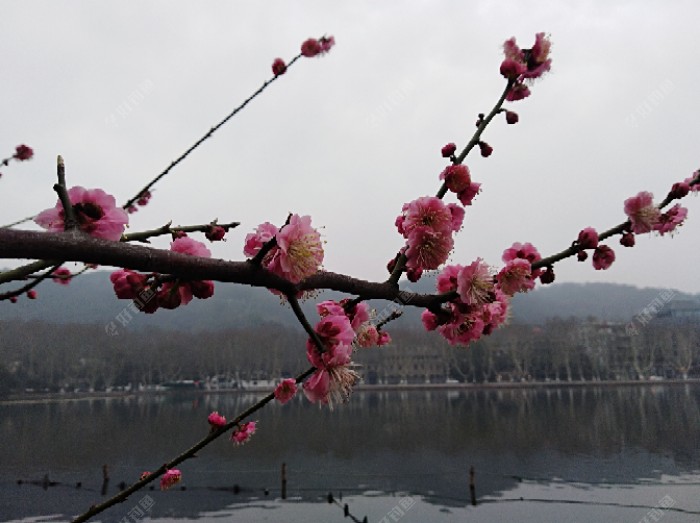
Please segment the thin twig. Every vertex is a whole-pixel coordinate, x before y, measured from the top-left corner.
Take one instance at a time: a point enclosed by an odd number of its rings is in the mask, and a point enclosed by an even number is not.
[[[251,95],[247,98],[221,121],[213,127],[175,160],[137,193],[122,206],[125,210],[131,207],[141,196],[147,192],[160,180],[197,148],[215,132],[246,106],[250,102],[260,94],[272,83],[282,75],[277,75],[266,81]],[[287,66],[287,71],[302,55],[300,53],[291,60]]]

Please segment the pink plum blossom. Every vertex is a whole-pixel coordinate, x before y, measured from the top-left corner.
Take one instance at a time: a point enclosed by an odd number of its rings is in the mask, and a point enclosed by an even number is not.
[[[637,234],[651,232],[658,221],[660,217],[661,211],[653,204],[653,195],[648,192],[644,191],[639,193],[634,197],[627,198],[624,203],[624,211],[631,223],[632,232]]]
[[[530,96],[531,92],[527,86],[521,83],[516,83],[509,91],[506,96],[506,101],[518,101]]]
[[[402,228],[404,237],[408,237],[415,228],[426,227],[438,232],[443,231],[447,232],[452,231],[452,214],[442,200],[436,197],[425,196],[427,197],[421,197],[409,203],[404,205],[404,219],[402,222]]]
[[[437,327],[438,332],[452,345],[460,344],[465,345],[477,340],[482,336],[485,325],[482,318],[476,314],[463,314],[453,310],[453,320]]]
[[[587,227],[580,231],[577,239],[578,245],[580,249],[593,249],[597,247],[598,243],[598,235],[595,229],[591,227]]]
[[[462,301],[469,305],[474,305],[483,304],[489,301],[489,297],[493,293],[494,285],[493,278],[489,272],[489,266],[480,258],[476,258],[478,259],[459,271],[457,279],[458,285],[457,290]]]
[[[182,237],[174,240],[170,245],[171,251],[192,256],[207,257],[207,258],[211,257],[211,252],[204,244],[189,237]]]
[[[609,268],[615,260],[615,254],[613,250],[609,247],[605,245],[599,245],[595,250],[592,259],[593,267],[597,270],[605,270]]]
[[[278,231],[278,228],[269,222],[266,222],[259,225],[254,233],[248,234],[245,239],[244,254],[250,257],[254,257],[267,242],[274,238]],[[276,247],[268,254],[269,258],[277,248]]]
[[[213,429],[219,429],[226,424],[226,419],[223,415],[222,417],[217,411],[213,411],[208,417],[208,422]]]
[[[437,269],[441,265],[447,260],[453,247],[453,240],[451,235],[451,231],[446,232],[438,231],[425,226],[423,227],[417,227],[412,230],[408,238],[408,248],[406,252],[407,261],[406,268],[419,268],[425,270]]]
[[[71,280],[71,274],[70,270],[64,267],[61,267],[52,272],[52,277],[53,281],[60,284],[65,285],[69,285]]]
[[[377,345],[381,347],[387,345],[392,342],[391,341],[391,337],[387,332],[382,330],[383,331],[379,331],[379,337],[377,341]]]
[[[518,292],[526,292],[534,288],[535,283],[533,276],[530,262],[526,259],[518,257],[507,262],[506,266],[498,273],[497,278],[499,289],[504,293],[511,296]]]
[[[465,214],[463,207],[453,203],[447,204],[447,205],[447,206],[452,216],[452,231],[457,232],[461,229],[463,222]]]
[[[551,48],[551,42],[544,32],[536,33],[536,41],[529,53],[527,64],[527,71],[522,76],[527,79],[533,79],[541,77],[544,73],[550,70],[552,61],[549,57]]]
[[[511,58],[507,58],[503,60],[500,66],[500,72],[502,76],[509,79],[514,80],[527,71],[526,65],[520,61]]]
[[[145,287],[146,282],[148,278],[147,275],[141,274],[137,272],[126,269],[121,269],[110,273],[110,281],[112,282],[116,296],[120,299],[135,299]]]
[[[335,43],[334,37],[330,36],[328,37],[323,37],[318,40],[310,38],[303,42],[301,48],[301,54],[306,57],[312,57],[327,53],[332,48]]]
[[[320,367],[329,364],[329,360],[335,356],[333,349],[338,346],[343,346],[350,347],[355,337],[355,333],[348,317],[344,315],[330,315],[325,317],[316,325],[315,330],[324,347],[325,351],[320,355],[318,349],[310,337],[307,341],[307,357],[310,363],[316,367]]]
[[[458,276],[463,267],[464,266],[456,264],[458,265],[449,265],[445,266],[436,279],[436,285],[438,293],[446,293],[456,291],[458,286]]]
[[[319,402],[323,404],[327,404],[332,408],[334,403],[347,401],[352,391],[352,388],[359,378],[358,374],[346,365],[333,366],[335,367],[317,369],[305,382],[303,388],[305,394],[308,400],[314,403]]]
[[[457,194],[459,201],[465,206],[471,205],[474,198],[480,191],[481,183],[472,182],[467,189]]]
[[[306,57],[313,57],[317,55],[321,52],[321,46],[317,39],[313,38],[309,38],[302,43],[301,48],[301,54]]]
[[[469,170],[467,166],[460,164],[456,165],[450,165],[443,170],[440,175],[440,179],[444,180],[445,184],[450,191],[457,193],[464,191],[471,185],[471,178]]]
[[[427,309],[423,311],[421,316],[421,320],[424,326],[427,331],[432,331],[438,328],[438,322],[437,317],[434,313]]]
[[[122,209],[117,206],[114,197],[99,189],[86,189],[77,185],[67,191],[80,230],[94,237],[115,241],[119,241],[128,221],[128,214]],[[59,199],[54,208],[45,210],[38,214],[34,219],[37,224],[52,232],[60,232],[65,230],[63,207]]]
[[[307,216],[301,216],[293,214],[288,222],[276,235],[278,250],[271,265],[270,270],[294,283],[298,283],[305,278],[314,274],[318,271],[323,261],[324,253],[320,235],[311,225],[311,218]]]
[[[339,303],[332,300],[328,300],[319,303],[316,305],[317,311],[320,317],[324,317],[332,315],[344,315],[345,313],[343,306]]]
[[[364,348],[368,348],[377,345],[379,340],[379,333],[374,325],[367,323],[362,326],[359,331],[357,335],[357,343],[360,347]]]
[[[521,258],[526,260],[532,264],[540,260],[541,256],[536,248],[529,242],[523,244],[519,242],[515,242],[512,246],[504,251],[502,255],[502,261],[506,263],[515,259]]]
[[[317,370],[303,383],[303,391],[308,400],[314,403],[320,402],[323,403],[327,403],[330,390],[330,375],[326,370],[317,368]]]
[[[160,485],[160,490],[166,490],[170,488],[181,481],[182,477],[181,471],[177,469],[169,469],[161,476]]]
[[[658,221],[654,226],[654,230],[658,232],[662,235],[666,233],[673,232],[677,227],[681,225],[686,218],[688,212],[686,208],[677,204],[661,215]]]
[[[246,423],[240,424],[234,431],[231,436],[231,441],[236,445],[242,445],[249,441],[254,433],[256,432],[256,421],[252,421]]]
[[[356,333],[364,323],[368,321],[370,317],[370,313],[368,304],[364,302],[361,302],[356,304],[351,308],[345,312],[349,319],[352,327]],[[350,299],[345,299],[340,302],[345,308]]]
[[[297,386],[295,378],[286,378],[280,382],[277,386],[274,391],[274,395],[279,403],[284,404],[291,400],[297,392]]]
[[[14,154],[13,158],[19,161],[24,161],[28,160],[32,158],[34,153],[32,148],[23,144],[17,146]]]

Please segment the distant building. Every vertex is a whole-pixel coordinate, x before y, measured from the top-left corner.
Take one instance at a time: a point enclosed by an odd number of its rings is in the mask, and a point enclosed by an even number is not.
[[[658,313],[656,319],[659,321],[668,321],[677,322],[696,321],[700,322],[700,300],[683,300],[679,299],[668,302]]]

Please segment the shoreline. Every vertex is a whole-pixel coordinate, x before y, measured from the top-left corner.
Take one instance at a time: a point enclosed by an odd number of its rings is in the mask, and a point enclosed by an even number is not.
[[[700,379],[692,378],[690,379],[649,380],[589,381],[555,381],[543,382],[537,381],[515,382],[453,383],[382,384],[373,385],[359,384],[353,389],[357,392],[390,391],[453,390],[463,391],[522,389],[591,388],[600,387],[640,387],[695,385],[700,385]],[[176,389],[133,391],[121,391],[107,392],[103,391],[70,393],[35,393],[13,394],[0,399],[0,405],[23,404],[68,401],[77,401],[162,395],[170,394],[195,393],[199,395],[234,394],[267,394],[272,391],[267,388],[243,389]]]

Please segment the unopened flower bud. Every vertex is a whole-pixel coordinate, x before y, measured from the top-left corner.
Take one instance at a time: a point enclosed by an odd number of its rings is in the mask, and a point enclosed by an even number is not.
[[[456,145],[453,143],[447,143],[441,150],[442,157],[448,158],[452,156],[455,153],[456,149]]]
[[[283,59],[279,58],[276,58],[273,62],[272,66],[272,70],[274,75],[277,76],[281,75],[285,73],[287,69],[287,67]]]
[[[482,157],[487,157],[491,155],[493,151],[493,148],[485,142],[480,141],[478,144],[479,145]]]
[[[678,182],[674,183],[668,196],[673,199],[679,199],[685,197],[690,191],[690,185],[685,182]]]
[[[620,240],[620,244],[626,247],[632,247],[634,246],[636,241],[635,238],[634,234],[631,232],[624,232]]]
[[[555,274],[552,266],[549,266],[540,276],[540,280],[542,284],[550,284],[554,282],[555,280]]]
[[[519,121],[519,117],[517,113],[510,111],[506,110],[506,122],[509,124],[515,124]]]
[[[577,253],[577,258],[579,262],[583,262],[584,261],[588,258],[588,253],[582,250]]]
[[[205,236],[210,242],[218,241],[222,241],[227,231],[222,227],[218,225],[213,225],[205,232]]]

